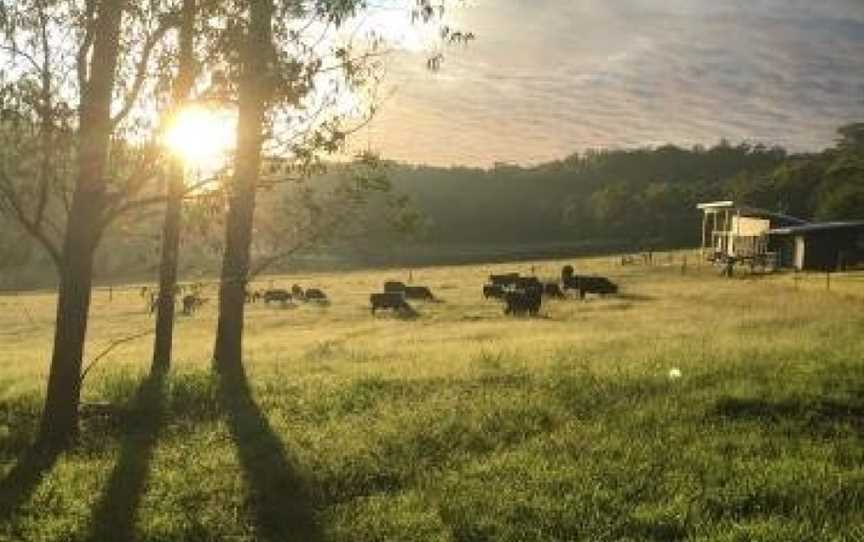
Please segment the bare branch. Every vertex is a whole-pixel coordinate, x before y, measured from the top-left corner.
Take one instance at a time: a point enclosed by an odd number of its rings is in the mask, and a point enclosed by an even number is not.
[[[25,231],[40,243],[52,259],[58,270],[62,268],[62,263],[61,252],[59,248],[48,236],[42,228],[41,222],[37,223],[29,219],[22,205],[21,199],[19,194],[15,189],[11,181],[5,174],[5,172],[0,172],[0,198],[12,211],[15,218]]]
[[[22,57],[37,71],[42,72],[42,66],[36,61],[34,57],[26,52],[21,50],[15,46],[4,45],[0,45],[0,49],[13,55],[17,55]]]
[[[140,59],[136,67],[136,74],[131,88],[125,98],[123,106],[117,114],[111,119],[112,127],[116,127],[131,111],[147,77],[147,70],[152,53],[157,44],[160,42],[167,32],[178,25],[177,17],[166,17],[157,29],[148,38],[144,45]]]
[[[87,364],[80,376],[80,381],[83,382],[86,376],[95,365],[112,351],[118,347],[124,344],[146,336],[151,334],[154,332],[151,328],[113,341]]]
[[[161,195],[135,200],[127,200],[124,204],[116,206],[105,213],[102,223],[102,229],[107,228],[111,223],[122,215],[133,210],[167,202],[167,195]],[[184,191],[184,196],[187,196],[215,181],[218,177],[211,177],[188,186]]]

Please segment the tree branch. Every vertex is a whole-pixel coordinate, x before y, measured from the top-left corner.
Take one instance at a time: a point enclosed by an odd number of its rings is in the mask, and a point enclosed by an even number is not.
[[[80,382],[83,382],[86,376],[95,365],[112,351],[123,344],[127,343],[151,334],[154,332],[151,328],[113,341],[87,364],[80,376]]]
[[[87,0],[84,15],[85,19],[84,23],[85,31],[84,37],[76,55],[76,64],[79,89],[79,93],[83,94],[85,92],[89,77],[87,63],[87,57],[93,44],[94,36],[94,29],[95,0]]]
[[[165,18],[161,24],[148,38],[144,45],[141,56],[136,67],[136,74],[131,88],[129,92],[126,96],[122,108],[111,120],[112,128],[117,126],[131,111],[134,105],[146,79],[149,60],[156,45],[160,42],[167,32],[178,25],[177,17],[170,16]]]
[[[62,268],[62,261],[61,252],[59,248],[47,235],[42,228],[41,223],[35,223],[29,219],[21,203],[19,195],[10,181],[4,172],[0,172],[0,198],[7,203],[8,207],[12,210],[14,217],[27,233],[41,244],[57,267],[58,270]]]

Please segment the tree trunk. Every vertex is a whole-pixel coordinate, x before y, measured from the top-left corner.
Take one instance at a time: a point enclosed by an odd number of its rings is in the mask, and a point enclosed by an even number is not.
[[[182,202],[184,190],[183,166],[172,162],[169,166],[166,209],[163,226],[159,284],[153,355],[151,366],[151,373],[166,372],[170,369],[175,315],[175,292],[176,288],[180,237]]]
[[[163,227],[162,248],[160,267],[159,292],[151,373],[167,372],[170,368],[175,314],[175,292],[176,288],[180,237],[182,204],[185,190],[184,177],[184,165],[181,158],[174,158],[169,166],[166,211]],[[184,0],[179,40],[180,44],[179,63],[173,98],[173,116],[181,110],[191,93],[195,78],[195,62],[193,45],[195,14],[195,0]]]
[[[111,131],[110,109],[119,47],[119,33],[122,19],[123,1],[105,0],[99,3],[90,66],[90,78],[86,87],[81,89],[78,172],[64,240],[54,343],[45,403],[40,426],[39,443],[50,449],[60,449],[77,436],[81,380],[80,374],[91,296],[93,257],[100,235],[102,215],[104,210],[106,183],[104,174]]]
[[[259,174],[265,113],[269,102],[271,82],[269,68],[273,49],[271,32],[272,0],[250,0],[250,21],[242,53],[242,72],[239,88],[239,108],[235,170],[229,188],[229,206],[226,221],[225,249],[220,280],[219,315],[214,353],[214,368],[221,373],[240,373],[242,369],[242,344],[245,292],[249,270],[256,188]]]

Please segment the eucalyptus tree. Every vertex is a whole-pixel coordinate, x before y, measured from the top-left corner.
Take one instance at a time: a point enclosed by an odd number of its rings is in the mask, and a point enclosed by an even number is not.
[[[322,153],[340,151],[346,139],[346,118],[335,106],[344,93],[374,82],[382,41],[373,37],[368,48],[357,50],[352,41],[340,42],[338,33],[357,14],[374,7],[361,0],[248,0],[228,8],[233,10],[225,19],[231,21],[223,31],[228,86],[235,95],[238,112],[237,145],[233,174],[227,188],[227,209],[224,250],[219,293],[219,314],[213,359],[215,370],[225,373],[242,373],[242,347],[245,290],[250,273],[256,191],[261,177],[264,142],[279,147],[275,154],[287,156],[288,172],[304,171]],[[427,23],[443,13],[444,6],[427,0],[417,0],[412,3],[396,2],[408,8],[404,15],[418,23]],[[429,60],[429,68],[440,67],[440,56],[436,55]],[[473,40],[473,34],[459,32],[457,41]],[[452,40],[454,34],[447,28],[441,34]]]
[[[186,192],[184,165],[182,158],[176,156],[169,159],[166,183],[166,201],[162,237],[156,322],[151,373],[164,372],[169,369],[171,360],[175,312],[175,292],[177,281],[183,199]],[[174,80],[167,122],[177,122],[177,118],[182,109],[191,98],[198,70],[194,45],[197,15],[199,9],[195,0],[183,0],[178,34],[176,59],[177,69]]]
[[[7,136],[0,172],[0,206],[39,242],[57,266],[59,282],[53,350],[39,435],[40,445],[55,449],[67,445],[77,435],[82,363],[90,307],[94,254],[107,226],[126,210],[134,206],[133,199],[152,178],[159,158],[154,146],[140,134],[148,132],[147,120],[132,115],[149,74],[151,56],[177,21],[174,13],[155,1],[142,4],[120,0],[19,0],[0,3],[0,62],[2,66],[2,132]]]

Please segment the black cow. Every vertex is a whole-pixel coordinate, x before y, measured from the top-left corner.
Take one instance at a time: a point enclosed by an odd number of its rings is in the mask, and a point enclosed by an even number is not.
[[[209,300],[200,297],[196,294],[188,294],[182,298],[182,310],[183,314],[187,315],[191,315],[199,308]]]
[[[534,289],[523,291],[509,291],[505,293],[505,299],[506,305],[504,313],[516,316],[523,315],[527,313],[533,316],[537,315],[541,306],[542,301],[540,292]]]
[[[483,296],[487,299],[491,297],[500,299],[504,297],[505,292],[503,287],[498,285],[490,284],[485,284],[483,287]]]
[[[304,296],[304,292],[302,288],[298,284],[294,284],[293,286],[292,284],[291,292],[294,298],[303,300]]]
[[[374,293],[370,295],[371,313],[374,315],[377,309],[391,309],[395,311],[409,314],[414,312],[410,305],[406,302],[403,294],[395,292],[387,292],[383,293]]]
[[[310,288],[304,291],[303,298],[307,301],[321,303],[325,303],[329,301],[325,293],[321,290],[317,288]]]
[[[406,285],[404,283],[396,281],[388,281],[384,283],[384,292],[389,293],[404,293],[406,289]]]
[[[415,300],[434,301],[435,297],[427,286],[406,286],[404,290],[405,298]]]
[[[543,293],[547,296],[553,298],[561,299],[565,297],[563,292],[560,287],[558,283],[552,282],[548,282],[543,285]]]
[[[536,290],[542,292],[544,288],[542,284],[538,278],[531,276],[533,277],[518,277],[513,285],[517,290],[521,290],[525,291],[530,290]]]
[[[505,287],[509,287],[514,286],[520,277],[518,273],[509,273],[505,274],[490,274],[489,279],[492,285],[496,286]]]
[[[587,293],[591,293],[604,295],[609,294],[618,294],[618,286],[606,277],[575,275],[571,275],[564,283],[564,288],[569,289],[578,290],[580,298],[584,299]]]
[[[291,293],[284,289],[269,289],[264,292],[263,297],[265,303],[269,305],[271,301],[272,302],[280,302],[284,305],[291,301],[292,299]]]

